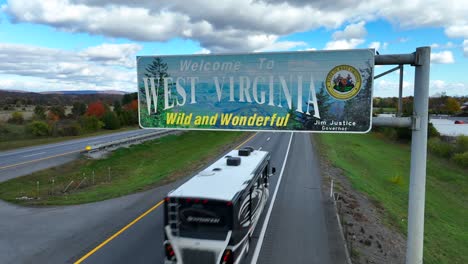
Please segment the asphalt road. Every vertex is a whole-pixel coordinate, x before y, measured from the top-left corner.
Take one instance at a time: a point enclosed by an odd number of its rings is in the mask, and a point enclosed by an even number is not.
[[[271,178],[270,191],[270,197],[255,231],[249,253],[242,263],[266,263],[270,264],[281,263],[346,263],[344,250],[335,216],[330,203],[322,194],[321,185],[321,178],[318,167],[318,161],[313,149],[309,134],[296,133],[293,137],[290,133],[259,133],[244,145],[252,146],[257,149],[272,151],[271,164],[278,169],[276,175]],[[86,232],[80,234],[81,240],[73,243],[75,249],[82,247],[76,254],[66,261],[71,262],[78,261],[85,263],[163,263],[163,207],[157,205],[169,190],[182,183],[177,183],[172,186],[160,189],[158,193],[153,193],[152,198],[143,202],[139,199],[133,203],[135,207],[128,206],[131,210],[126,211],[122,210],[112,219],[107,219],[107,223],[113,222],[104,233],[106,222],[96,226],[96,232],[86,236]],[[144,214],[135,214],[135,211],[144,212],[141,208],[152,208]],[[137,218],[136,221],[127,220]]]
[[[153,132],[153,130],[148,130],[138,129],[134,130],[85,138],[67,141],[59,143],[35,146],[0,152],[0,182],[17,177],[39,170],[59,165],[70,161],[80,156],[79,152],[83,150],[87,146],[125,138],[131,136],[140,135]]]

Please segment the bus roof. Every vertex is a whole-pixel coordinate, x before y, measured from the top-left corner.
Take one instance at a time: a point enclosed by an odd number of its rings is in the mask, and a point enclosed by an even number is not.
[[[233,157],[241,157],[241,164],[237,166],[228,166],[226,162],[226,156],[221,158],[211,165],[193,177],[185,183],[173,191],[167,196],[172,197],[191,197],[211,199],[231,201],[234,197],[236,193],[244,189],[252,178],[254,176],[255,170],[264,160],[269,155],[267,151],[254,150],[249,156],[238,156],[238,150],[232,150],[226,155]]]

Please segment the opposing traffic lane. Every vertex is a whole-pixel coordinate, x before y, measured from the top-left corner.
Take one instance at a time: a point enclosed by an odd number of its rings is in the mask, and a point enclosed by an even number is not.
[[[88,145],[92,145],[144,134],[154,132],[151,130],[136,129],[138,130],[134,130],[85,138],[67,141],[59,143],[50,144],[24,148],[8,151],[0,152],[0,182],[27,174],[39,170],[59,165],[70,161],[79,157],[79,152],[83,150]]]

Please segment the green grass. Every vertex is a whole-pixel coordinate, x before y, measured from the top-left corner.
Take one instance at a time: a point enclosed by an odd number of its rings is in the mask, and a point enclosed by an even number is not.
[[[25,176],[0,183],[0,198],[7,201],[27,205],[62,205],[86,203],[112,198],[148,189],[189,175],[194,171],[203,167],[206,163],[229,149],[234,147],[249,134],[241,132],[204,132],[189,132],[178,135],[170,135],[127,148],[122,148],[115,151],[107,158],[99,160],[92,160],[82,159],[57,167],[41,171]],[[15,198],[24,196],[34,198],[30,200],[19,200]],[[76,182],[70,186],[67,192],[63,192],[71,181]],[[85,178],[87,178],[79,188],[77,184]],[[39,193],[37,189],[37,182],[39,182]],[[94,170],[94,185],[92,179]],[[111,174],[109,179],[109,167]]]
[[[341,168],[349,179],[355,189],[366,194],[374,201],[385,209],[385,224],[395,227],[402,233],[406,235],[407,223],[407,210],[409,183],[410,153],[410,147],[384,139],[379,135],[374,133],[365,135],[335,134],[321,134],[318,138],[323,152],[334,166]],[[461,264],[468,263],[468,177],[468,171],[457,167],[443,159],[429,155],[427,166],[424,260],[424,264]]]
[[[8,136],[3,135],[0,141],[0,151],[32,146],[55,143],[70,140],[83,138],[102,135],[125,131],[133,130],[138,128],[136,126],[126,127],[120,129],[114,130],[101,130],[97,132],[84,134],[77,136],[51,137],[37,137],[29,136],[25,135],[24,129],[24,125],[16,125],[8,124],[8,128],[10,132]]]

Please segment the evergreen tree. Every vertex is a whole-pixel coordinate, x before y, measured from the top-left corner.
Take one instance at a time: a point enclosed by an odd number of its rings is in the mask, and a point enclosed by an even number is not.
[[[113,106],[113,111],[118,114],[122,111],[122,106],[119,101],[115,100],[117,101],[114,101]]]
[[[46,118],[46,108],[44,106],[40,105],[36,105],[34,109],[34,119],[41,120],[45,120]]]
[[[72,112],[72,116],[75,118],[77,118],[85,114],[87,109],[87,105],[83,102],[74,102],[73,105],[71,112]]]

